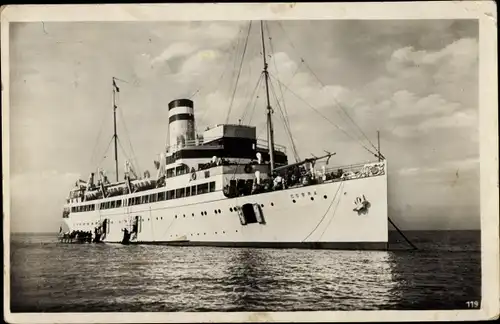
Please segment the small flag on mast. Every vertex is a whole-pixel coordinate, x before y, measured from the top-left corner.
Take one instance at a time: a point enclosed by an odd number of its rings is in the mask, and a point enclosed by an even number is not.
[[[115,79],[114,77],[113,80],[113,85],[114,89],[116,92],[120,92],[120,91],[116,84]]]

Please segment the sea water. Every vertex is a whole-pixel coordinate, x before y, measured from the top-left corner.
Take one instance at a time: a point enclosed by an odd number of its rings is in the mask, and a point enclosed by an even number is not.
[[[314,310],[384,310],[467,309],[469,301],[481,301],[481,280],[480,231],[414,231],[404,233],[419,249],[413,252],[397,232],[390,232],[391,251],[353,251],[241,248],[191,247],[174,247],[150,245],[90,244],[62,244],[57,242],[57,235],[12,235],[10,250],[10,280],[11,312],[126,312],[217,311],[281,311]]]

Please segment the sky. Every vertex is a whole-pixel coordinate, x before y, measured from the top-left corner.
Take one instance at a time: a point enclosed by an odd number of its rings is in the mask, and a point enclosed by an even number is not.
[[[10,146],[11,232],[49,232],[58,230],[65,198],[77,179],[85,179],[100,166],[114,179],[113,147],[109,146],[113,132],[112,107],[112,77],[120,78],[117,105],[120,170],[122,176],[124,158],[130,159],[138,172],[154,170],[153,162],[166,145],[168,126],[168,103],[175,98],[191,98],[195,104],[196,129],[201,132],[208,126],[224,122],[256,125],[259,138],[265,139],[265,94],[262,82],[258,83],[263,68],[259,21],[206,21],[202,22],[31,22],[10,24]],[[283,120],[286,119],[300,158],[323,154],[325,150],[336,153],[329,166],[350,164],[374,160],[374,156],[365,149],[376,145],[379,130],[381,150],[388,162],[389,217],[403,229],[479,229],[478,52],[478,22],[474,20],[316,20],[312,21],[269,21],[264,24],[267,60],[271,77],[271,96],[276,142],[287,146],[290,162],[294,158]]]

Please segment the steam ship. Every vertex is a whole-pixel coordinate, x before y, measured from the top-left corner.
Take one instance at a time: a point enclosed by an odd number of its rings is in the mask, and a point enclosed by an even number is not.
[[[266,99],[267,141],[258,140],[256,127],[240,124],[219,124],[206,129],[202,134],[196,132],[193,100],[183,98],[172,100],[168,105],[169,114],[168,145],[154,164],[157,171],[155,175],[138,176],[130,161],[126,161],[123,180],[119,180],[116,125],[116,94],[119,90],[113,77],[113,107],[116,181],[112,183],[102,168],[90,175],[88,181],[78,180],[74,188],[70,190],[63,212],[63,220],[68,230],[60,233],[60,241],[86,241],[109,243],[138,244],[193,245],[203,246],[338,249],[386,249],[388,241],[387,162],[378,149],[373,161],[359,164],[328,167],[334,152],[289,163],[286,147],[274,143],[273,114],[269,92],[269,78],[263,23],[261,22],[263,68],[261,76],[265,82]],[[321,168],[317,167],[319,161],[327,161]]]

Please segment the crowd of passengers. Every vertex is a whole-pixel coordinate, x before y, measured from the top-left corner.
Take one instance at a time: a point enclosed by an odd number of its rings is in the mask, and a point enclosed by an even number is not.
[[[266,192],[291,188],[299,186],[307,186],[334,179],[338,179],[342,177],[343,171],[340,169],[334,172],[325,173],[322,177],[318,177],[309,170],[303,166],[298,166],[279,172],[274,172],[271,178],[264,179],[261,181],[257,181],[257,179],[239,180],[230,182],[224,189],[224,194],[229,197],[242,196]]]

